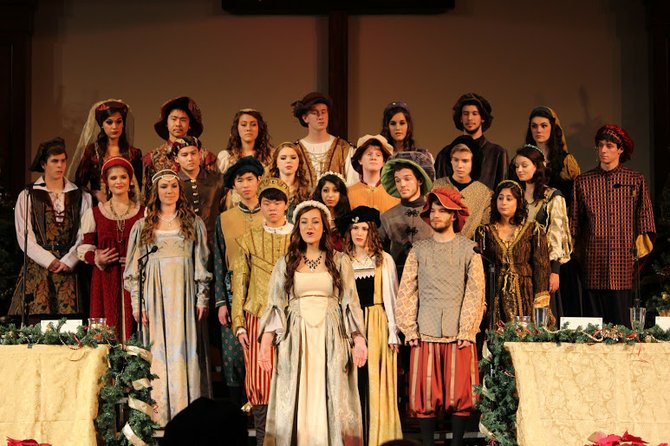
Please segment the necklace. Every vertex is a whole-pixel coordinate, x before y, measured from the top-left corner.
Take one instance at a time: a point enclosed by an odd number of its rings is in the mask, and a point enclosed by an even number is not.
[[[175,220],[177,216],[177,212],[175,212],[172,216],[168,218],[164,218],[159,212],[158,217],[158,218],[162,221],[167,224],[168,228],[172,227],[172,224],[174,220]]]
[[[303,258],[304,262],[308,269],[312,272],[314,272],[321,262],[322,258],[322,254],[321,254],[314,260],[308,259],[305,254],[303,254]]]
[[[123,241],[123,237],[124,233],[126,220],[125,219],[129,213],[132,205],[128,205],[128,206],[122,215],[118,215],[114,208],[112,200],[109,200],[109,207],[114,217],[116,225],[117,233],[117,241],[119,244]]]

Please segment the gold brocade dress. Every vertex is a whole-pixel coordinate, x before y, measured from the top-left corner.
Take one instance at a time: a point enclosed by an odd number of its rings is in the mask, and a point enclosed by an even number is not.
[[[497,280],[495,297],[493,302],[494,324],[499,321],[506,322],[513,321],[515,316],[534,316],[533,308],[549,306],[550,298],[548,290],[550,269],[547,238],[544,231],[536,221],[528,221],[517,227],[511,240],[502,241],[494,224],[481,225],[475,233],[475,240],[482,250],[485,258],[494,259]]]
[[[288,299],[283,289],[286,266],[285,258],[280,259],[274,269],[270,283],[268,308],[259,323],[259,334],[271,328],[276,333],[277,353],[273,374],[267,416],[265,446],[297,445],[316,446],[362,445],[362,418],[357,386],[357,371],[352,359],[351,336],[354,332],[363,333],[363,319],[355,287],[345,285],[353,282],[353,272],[349,258],[336,252],[335,262],[339,267],[345,289],[338,294],[334,293],[331,276],[326,272],[296,272],[293,291]]]

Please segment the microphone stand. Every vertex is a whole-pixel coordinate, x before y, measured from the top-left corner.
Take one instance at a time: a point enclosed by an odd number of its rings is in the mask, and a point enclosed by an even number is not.
[[[143,323],[142,319],[143,313],[143,284],[145,279],[145,275],[146,265],[148,261],[148,257],[153,253],[157,251],[158,247],[154,245],[151,249],[146,252],[138,261],[138,281],[139,287],[138,294],[139,306],[138,329],[138,339],[140,342],[144,342],[143,337]]]

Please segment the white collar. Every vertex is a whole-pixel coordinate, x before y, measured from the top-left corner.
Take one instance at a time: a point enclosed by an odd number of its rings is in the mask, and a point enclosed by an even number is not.
[[[34,183],[33,190],[43,190],[49,192],[53,191],[48,190],[46,186],[44,178],[42,174]],[[63,193],[69,192],[77,189],[77,186],[65,177],[64,178],[64,186]]]
[[[282,234],[289,234],[292,232],[294,225],[288,222],[284,225],[283,226],[274,228],[268,227],[265,221],[263,221],[263,228],[267,233],[284,235]]]

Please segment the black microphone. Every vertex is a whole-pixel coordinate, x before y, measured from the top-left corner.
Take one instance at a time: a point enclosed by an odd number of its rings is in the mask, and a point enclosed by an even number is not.
[[[158,250],[158,246],[154,245],[148,252],[141,256],[138,260],[138,262],[141,262],[150,255],[154,253]]]
[[[40,182],[42,183],[31,183],[26,185],[25,188],[26,189],[31,189],[35,187],[46,187],[46,183],[44,182]]]

